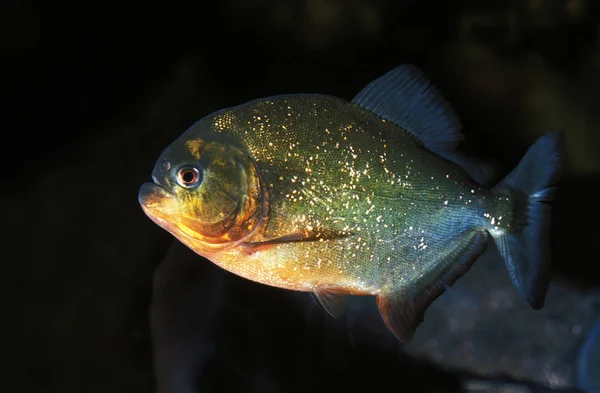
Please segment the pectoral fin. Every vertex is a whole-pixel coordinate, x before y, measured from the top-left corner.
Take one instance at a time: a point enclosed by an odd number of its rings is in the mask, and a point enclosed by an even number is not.
[[[337,318],[342,315],[345,310],[347,304],[348,296],[342,292],[335,288],[329,287],[317,287],[314,291],[314,295],[318,302],[333,318]]]
[[[320,228],[287,234],[282,236],[262,241],[250,242],[243,245],[246,247],[258,247],[279,244],[297,242],[307,242],[325,240],[331,240],[351,236],[353,233],[337,231],[327,228]]]
[[[426,309],[445,291],[447,286],[451,285],[459,278],[466,273],[478,256],[484,252],[487,244],[487,232],[474,231],[466,234],[452,242],[450,247],[439,257],[439,262],[433,265],[437,267],[424,276],[411,287],[399,290],[389,294],[377,296],[377,303],[380,313],[388,329],[402,342],[410,342],[417,327],[422,323]]]

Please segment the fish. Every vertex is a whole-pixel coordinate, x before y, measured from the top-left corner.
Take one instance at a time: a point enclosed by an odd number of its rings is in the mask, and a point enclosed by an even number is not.
[[[464,138],[461,121],[448,101],[420,69],[412,64],[402,64],[368,84],[351,100],[315,93],[278,95],[219,110],[198,120],[161,153],[152,170],[152,182],[142,183],[137,198],[146,216],[196,253],[235,275],[269,286],[312,293],[324,309],[336,319],[343,313],[349,296],[375,296],[378,309],[387,328],[400,342],[410,342],[428,307],[459,278],[463,276],[486,249],[491,236],[503,258],[512,282],[533,309],[543,308],[550,279],[550,224],[552,203],[564,168],[565,138],[562,130],[548,132],[534,143],[514,169],[495,185],[484,185],[481,166],[460,154],[457,147]]]

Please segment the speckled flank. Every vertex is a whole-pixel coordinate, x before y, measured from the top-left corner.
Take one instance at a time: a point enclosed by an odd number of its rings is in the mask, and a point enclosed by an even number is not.
[[[219,265],[246,278],[270,285],[299,290],[311,290],[318,286],[337,287],[354,294],[375,294],[388,292],[418,283],[420,278],[434,271],[449,243],[458,240],[465,231],[481,228],[501,230],[500,225],[509,224],[510,202],[494,195],[472,182],[461,168],[425,149],[418,140],[398,127],[353,104],[331,97],[316,95],[296,95],[260,100],[218,112],[196,123],[180,140],[231,140],[244,147],[256,167],[269,194],[268,223],[263,229],[254,231],[248,241],[253,245],[243,245],[204,254]]]

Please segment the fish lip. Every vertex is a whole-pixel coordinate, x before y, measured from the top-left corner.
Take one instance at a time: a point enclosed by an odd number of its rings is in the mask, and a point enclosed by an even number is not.
[[[161,186],[155,183],[147,182],[143,183],[139,190],[138,195],[138,200],[141,206],[146,207],[157,202],[160,198],[169,197],[174,197],[173,193]]]
[[[167,220],[165,219],[163,210],[166,202],[174,202],[176,196],[163,187],[155,183],[147,182],[142,184],[138,192],[138,201],[145,214],[162,227],[165,224]]]
[[[168,211],[176,202],[176,196],[160,185],[148,182],[142,184],[138,193],[138,201],[143,211],[155,224],[173,234],[175,233],[176,225],[169,220],[170,215]]]

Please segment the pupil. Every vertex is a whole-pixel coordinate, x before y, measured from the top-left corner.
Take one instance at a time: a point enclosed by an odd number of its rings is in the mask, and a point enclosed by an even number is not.
[[[195,178],[195,176],[194,172],[190,171],[185,171],[182,177],[184,182],[186,183],[190,183],[194,182]]]

